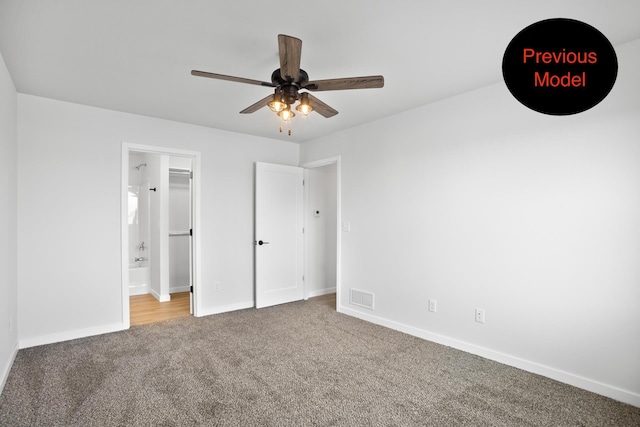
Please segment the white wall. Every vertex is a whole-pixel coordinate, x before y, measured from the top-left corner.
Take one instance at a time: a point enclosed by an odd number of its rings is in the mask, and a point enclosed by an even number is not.
[[[307,255],[308,265],[307,293],[309,297],[335,292],[336,284],[336,240],[337,188],[336,173],[337,167],[335,163],[324,166],[308,169],[306,184],[308,191],[307,221],[308,237]],[[315,216],[314,211],[319,211],[319,215]]]
[[[17,330],[17,259],[16,255],[17,241],[17,213],[16,209],[17,191],[17,95],[11,78],[7,70],[3,59],[0,54],[0,237],[0,393],[4,385],[18,347]]]
[[[170,301],[169,290],[169,268],[168,264],[169,258],[168,244],[169,222],[169,187],[168,178],[169,156],[148,153],[144,156],[147,158],[149,207],[149,228],[150,232],[149,239],[150,293],[161,302]]]
[[[187,235],[180,235],[180,233],[188,233],[190,228],[190,179],[188,174],[173,174],[169,173],[169,231],[170,235],[168,244],[169,246],[169,279],[170,293],[189,291],[189,272],[190,268],[189,257],[189,249],[190,237]]]
[[[342,235],[342,311],[536,372],[640,406],[640,259],[640,79],[640,40],[617,47],[620,74],[611,94],[600,104],[587,112],[567,117],[545,116],[522,107],[501,83],[301,145],[301,163],[342,155],[342,221],[351,221],[351,232]],[[350,286],[375,293],[375,311],[349,306],[347,294]],[[474,322],[475,307],[486,309],[486,324]],[[427,311],[430,297],[438,301],[437,314]]]
[[[294,144],[67,103],[18,93],[18,234],[18,278],[20,291],[18,304],[19,340],[23,347],[122,328],[121,241],[121,159],[123,142],[201,152],[201,274],[202,280],[198,296],[204,315],[253,305],[253,208],[254,162],[258,161],[297,165],[300,147]],[[220,282],[220,291],[214,291],[213,282]]]

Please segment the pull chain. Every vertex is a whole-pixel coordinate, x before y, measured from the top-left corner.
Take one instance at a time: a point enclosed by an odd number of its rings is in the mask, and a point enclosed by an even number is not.
[[[284,126],[280,125],[279,130],[280,134],[281,133],[283,132],[283,127]],[[292,133],[291,129],[288,129],[288,136],[291,136],[292,134]]]

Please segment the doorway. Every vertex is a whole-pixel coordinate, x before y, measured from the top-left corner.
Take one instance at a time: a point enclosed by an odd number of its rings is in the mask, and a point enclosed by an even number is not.
[[[262,163],[256,163],[255,240],[255,303],[258,308],[330,294],[335,294],[336,301],[334,305],[340,312],[340,255],[341,237],[338,226],[341,222],[340,179],[340,157],[309,163],[299,167]]]
[[[179,300],[179,306],[184,307],[185,297],[189,302],[187,314],[197,315],[198,307],[197,303],[199,252],[198,226],[199,220],[199,177],[200,153],[166,148],[123,143],[122,159],[122,321],[125,328],[131,327],[131,298],[151,298],[148,303],[162,306],[158,313],[165,312]]]
[[[335,307],[339,312],[340,302],[340,259],[341,237],[340,156],[300,165],[305,169],[305,299],[321,297],[328,301],[332,301],[332,295],[335,294]]]

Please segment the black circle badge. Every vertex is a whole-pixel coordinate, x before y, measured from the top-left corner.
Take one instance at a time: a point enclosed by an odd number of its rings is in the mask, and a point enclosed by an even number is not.
[[[588,24],[573,19],[558,18],[540,21],[529,26],[518,33],[509,44],[504,54],[502,66],[503,75],[506,85],[514,97],[525,106],[537,112],[552,115],[570,115],[585,111],[593,107],[603,100],[611,90],[616,80],[618,68],[617,58],[612,45],[602,33]]]

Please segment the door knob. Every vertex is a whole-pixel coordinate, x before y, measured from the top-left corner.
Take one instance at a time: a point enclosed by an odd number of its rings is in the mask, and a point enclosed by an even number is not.
[[[265,242],[261,240],[259,240],[258,243],[258,245],[269,244],[269,242]]]

